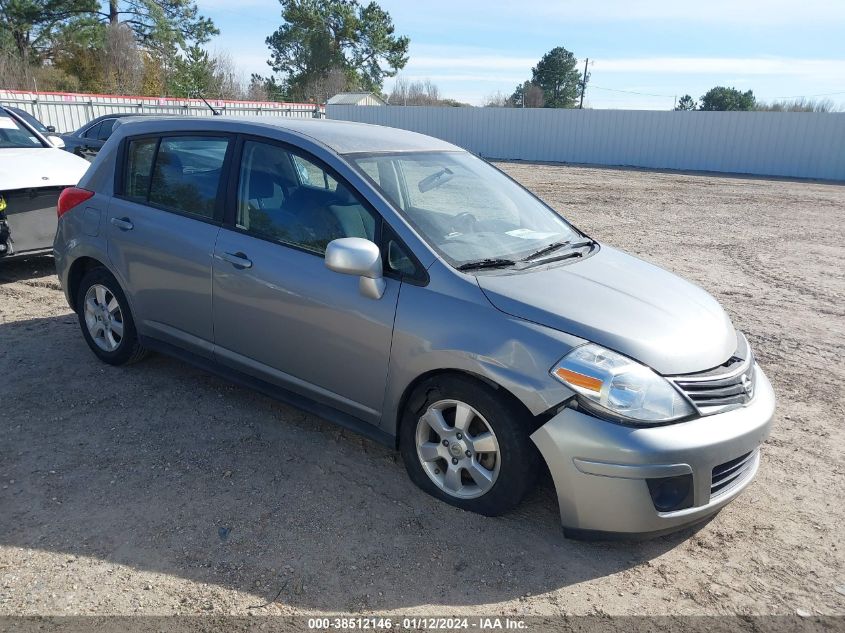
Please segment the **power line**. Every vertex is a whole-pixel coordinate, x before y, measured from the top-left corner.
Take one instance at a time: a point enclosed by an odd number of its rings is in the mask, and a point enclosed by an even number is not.
[[[641,96],[660,97],[671,98],[676,95],[659,94],[645,93],[635,91],[607,88],[591,85],[590,87],[593,89],[603,90],[608,91],[622,93],[639,95]]]
[[[840,92],[821,93],[817,94],[803,95],[783,96],[779,97],[774,97],[774,99],[790,99],[805,98],[814,97],[831,96],[845,94],[845,91],[838,91]]]

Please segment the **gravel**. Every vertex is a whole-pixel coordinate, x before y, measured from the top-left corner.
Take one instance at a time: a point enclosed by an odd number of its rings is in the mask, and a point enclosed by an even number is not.
[[[341,612],[423,614],[845,614],[845,503],[845,444],[843,384],[845,380],[845,188],[841,185],[691,174],[508,163],[501,166],[593,236],[683,275],[713,293],[748,337],[776,389],[779,407],[757,480],[738,499],[704,527],[639,543],[582,543],[562,538],[554,493],[548,480],[513,514],[493,519],[465,513],[428,497],[410,483],[395,452],[318,419],[168,358],[156,356],[126,369],[103,365],[89,352],[62,295],[49,258],[0,264],[0,614],[320,614]]]

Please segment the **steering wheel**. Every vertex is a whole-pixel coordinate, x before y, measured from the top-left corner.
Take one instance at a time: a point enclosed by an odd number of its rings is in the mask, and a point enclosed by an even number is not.
[[[472,214],[468,212],[463,212],[454,217],[452,224],[452,228],[457,231],[463,233],[474,233],[476,230],[477,218]]]

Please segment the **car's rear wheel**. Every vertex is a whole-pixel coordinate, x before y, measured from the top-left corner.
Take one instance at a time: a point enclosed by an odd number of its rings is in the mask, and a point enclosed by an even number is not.
[[[81,328],[86,341],[94,354],[104,362],[114,365],[121,365],[138,361],[146,355],[146,350],[140,344],[126,297],[116,279],[104,268],[95,268],[88,272],[81,281],[77,294],[77,312]]]
[[[502,514],[514,508],[534,485],[538,469],[539,456],[529,437],[530,417],[511,399],[482,383],[459,376],[443,376],[425,381],[409,399],[400,430],[400,447],[409,476],[421,488],[430,494],[457,507],[490,516]]]

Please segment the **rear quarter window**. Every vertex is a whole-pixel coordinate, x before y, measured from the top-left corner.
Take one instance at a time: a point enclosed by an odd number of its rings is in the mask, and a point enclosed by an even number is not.
[[[129,141],[127,149],[127,159],[124,184],[124,196],[132,200],[141,202],[146,201],[149,188],[151,171],[158,139],[141,139]]]

